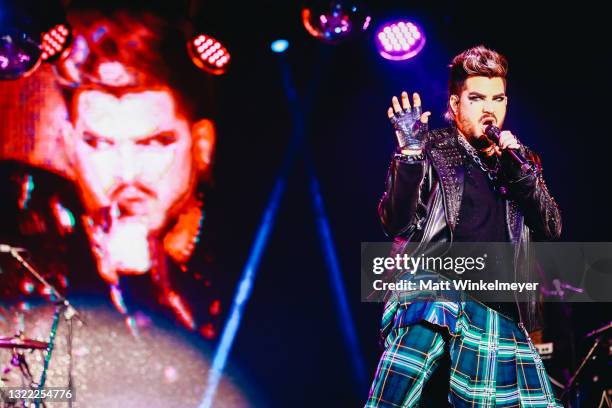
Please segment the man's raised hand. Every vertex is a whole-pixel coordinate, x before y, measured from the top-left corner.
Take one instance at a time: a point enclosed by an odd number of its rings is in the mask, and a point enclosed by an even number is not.
[[[421,100],[418,93],[413,93],[413,104],[411,107],[408,93],[404,91],[401,95],[401,105],[396,95],[392,99],[392,106],[388,108],[387,114],[394,128],[396,134],[398,146],[404,154],[420,154],[423,147],[425,135],[428,129],[428,119],[432,112],[422,113]]]

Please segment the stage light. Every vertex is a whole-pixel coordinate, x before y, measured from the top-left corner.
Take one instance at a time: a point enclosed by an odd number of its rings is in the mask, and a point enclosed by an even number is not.
[[[41,53],[39,37],[33,34],[22,31],[12,30],[13,31],[0,32],[0,80],[12,80],[29,75],[39,66],[41,59]]]
[[[0,79],[7,80],[12,80],[27,76],[34,72],[43,60],[42,55],[44,51],[42,43],[42,35],[53,27],[65,21],[64,6],[60,0],[10,1],[0,0]],[[49,46],[55,50],[55,44],[61,45],[59,32],[50,38]]]
[[[347,40],[366,30],[369,26],[371,18],[366,12],[362,5],[348,1],[330,1],[317,0],[315,1],[309,1],[302,9],[302,21],[306,30],[313,36],[327,43],[336,44]]]
[[[219,385],[232,347],[241,322],[245,307],[250,297],[261,260],[274,225],[281,199],[286,188],[287,179],[290,167],[286,165],[277,179],[257,232],[235,294],[229,315],[227,319],[220,339],[216,349],[211,367],[209,371],[204,396],[198,408],[209,408],[221,406],[216,398]],[[289,164],[294,159],[289,159]]]
[[[41,46],[42,50],[42,56],[41,54],[42,61],[47,61],[51,62],[57,59],[61,56],[69,51],[72,39],[72,35],[70,27],[66,24],[57,24],[45,33],[43,33]]]
[[[288,48],[289,47],[289,43],[287,40],[283,39],[279,39],[274,41],[271,43],[271,50],[276,53],[281,53],[285,52]]]
[[[383,58],[396,61],[409,59],[417,55],[424,47],[426,41],[423,31],[416,23],[404,20],[383,25],[377,32],[375,38],[377,50]]]
[[[227,70],[230,59],[230,55],[227,49],[218,41],[208,35],[200,34],[187,43],[187,48],[190,56],[195,65],[205,71],[215,75],[220,75],[226,72]]]
[[[313,164],[309,161],[308,168],[310,175],[310,189],[313,202],[317,226],[326,264],[327,264],[330,275],[330,279],[341,326],[352,364],[352,373],[360,389],[367,389],[367,372],[358,341],[354,322],[347,297],[347,291],[344,282],[337,253],[333,242],[330,224],[325,211],[323,200],[318,180],[315,174]]]

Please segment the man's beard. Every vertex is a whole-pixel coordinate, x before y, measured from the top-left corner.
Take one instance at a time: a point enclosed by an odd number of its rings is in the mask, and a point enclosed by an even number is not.
[[[460,132],[475,148],[479,149],[488,147],[491,143],[484,133],[484,126],[489,123],[499,125],[495,115],[487,114],[480,117],[477,123],[474,123],[468,119],[459,117],[457,121],[457,126]]]

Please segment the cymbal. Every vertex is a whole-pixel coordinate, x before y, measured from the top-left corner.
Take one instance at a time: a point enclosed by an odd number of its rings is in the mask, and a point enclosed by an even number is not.
[[[10,348],[33,349],[45,349],[48,347],[48,343],[31,339],[14,337],[0,337],[0,349],[5,348]]]

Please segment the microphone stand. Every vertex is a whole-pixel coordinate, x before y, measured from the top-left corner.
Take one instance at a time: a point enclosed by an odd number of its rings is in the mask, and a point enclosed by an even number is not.
[[[68,325],[68,333],[67,348],[69,360],[68,377],[68,388],[72,390],[73,382],[72,370],[73,366],[72,351],[73,323],[73,318],[77,318],[81,323],[86,324],[82,317],[78,312],[70,303],[67,298],[60,294],[58,290],[52,285],[25,259],[20,254],[17,248],[10,247],[7,252],[45,287],[50,295],[55,298],[56,309],[50,335],[47,349],[47,353],[45,357],[43,370],[38,388],[41,391],[44,387],[46,379],[46,374],[54,346],[55,334],[56,334],[59,321],[59,317],[62,313]],[[36,408],[40,408],[41,400],[37,399],[34,404]],[[72,408],[72,398],[68,400],[68,406]]]
[[[595,337],[594,342],[584,358],[582,360],[580,365],[574,374],[567,383],[565,390],[562,396],[562,400],[569,398],[568,392],[578,383],[578,379],[584,368],[604,339],[606,339],[612,333],[609,331],[612,327],[612,321],[610,323],[592,331],[585,336],[587,338]],[[601,404],[598,406],[603,407],[603,402],[609,402],[605,388],[602,395]]]

